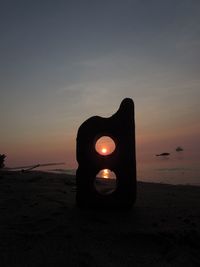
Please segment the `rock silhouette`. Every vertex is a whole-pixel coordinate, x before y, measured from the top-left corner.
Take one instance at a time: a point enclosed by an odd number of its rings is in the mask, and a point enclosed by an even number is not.
[[[122,102],[117,112],[112,116],[108,118],[104,118],[97,116],[92,117],[85,121],[79,128],[77,136],[77,152],[76,150],[77,161],[79,165],[76,174],[77,192],[76,197],[77,205],[80,207],[116,208],[130,208],[136,200],[136,167],[135,144],[135,134],[134,111],[134,104],[132,99],[126,98]],[[117,181],[116,189],[111,193],[107,195],[103,195],[97,191],[94,185],[97,173],[104,169],[109,169],[115,173]],[[103,136],[109,136],[115,142],[116,148],[110,155],[100,155],[95,149],[95,145],[97,140]]]
[[[5,165],[4,164],[4,163],[6,156],[5,154],[0,154],[0,170],[2,167],[3,169]]]

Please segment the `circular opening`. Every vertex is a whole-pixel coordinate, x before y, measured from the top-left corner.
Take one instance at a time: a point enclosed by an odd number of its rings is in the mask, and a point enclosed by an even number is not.
[[[116,147],[114,140],[108,136],[102,136],[102,137],[98,139],[95,145],[95,148],[97,152],[101,155],[105,155],[103,156],[109,155],[114,152],[114,151]]]
[[[108,169],[102,169],[97,175],[95,181],[95,187],[98,192],[102,194],[110,194],[114,191],[116,190],[117,184],[116,177],[115,173]]]

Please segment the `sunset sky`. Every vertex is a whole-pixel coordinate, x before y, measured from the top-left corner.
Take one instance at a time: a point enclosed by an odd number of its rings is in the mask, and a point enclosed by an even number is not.
[[[3,0],[0,7],[0,135],[0,153],[8,154],[7,165],[11,166],[41,162],[65,161],[67,169],[76,167],[75,152],[75,141],[78,128],[83,121],[94,115],[107,117],[116,112],[122,99],[126,97],[132,97],[135,103],[135,108],[137,151],[137,156],[141,161],[148,154],[170,151],[179,145],[194,153],[200,149],[200,122],[200,1],[196,0],[99,0],[55,1],[47,0]]]

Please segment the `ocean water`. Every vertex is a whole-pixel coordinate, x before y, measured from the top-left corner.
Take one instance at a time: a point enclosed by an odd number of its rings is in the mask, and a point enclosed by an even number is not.
[[[183,153],[177,156],[162,157],[155,157],[150,160],[146,161],[138,161],[137,168],[137,174],[138,180],[149,182],[163,183],[172,184],[181,184],[200,185],[200,166],[199,162],[198,157],[191,158],[186,156],[185,157]]]
[[[169,156],[157,157],[155,155],[149,154],[138,157],[137,162],[137,180],[139,181],[161,183],[174,184],[178,184],[200,185],[200,152],[192,153],[186,152],[182,151],[184,152],[175,153]],[[47,171],[61,173],[71,174],[75,175],[77,169],[69,169],[65,167],[61,169],[49,168],[44,169]],[[98,174],[98,176],[106,179],[113,178],[113,173],[106,169],[106,170]]]

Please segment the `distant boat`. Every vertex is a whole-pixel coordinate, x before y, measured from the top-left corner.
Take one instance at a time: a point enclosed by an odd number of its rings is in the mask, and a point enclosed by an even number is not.
[[[155,156],[169,156],[171,154],[167,152],[163,152],[165,153],[158,154]]]
[[[176,149],[177,152],[180,152],[184,150],[182,147],[178,146]]]

